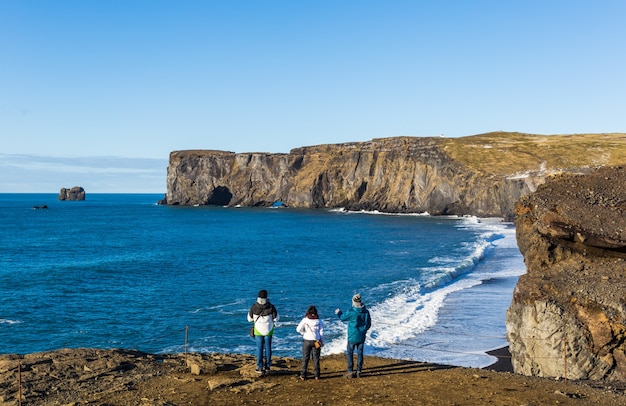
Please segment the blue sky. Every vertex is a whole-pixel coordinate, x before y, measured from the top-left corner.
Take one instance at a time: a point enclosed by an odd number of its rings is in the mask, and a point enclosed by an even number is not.
[[[300,146],[358,141],[401,135],[458,137],[499,130],[544,134],[626,132],[625,1],[314,1],[0,1],[0,192],[58,192],[59,188],[81,184],[88,192],[165,192],[165,170],[170,151],[188,149],[214,149],[241,152],[285,152]],[[136,175],[140,165],[147,179]]]

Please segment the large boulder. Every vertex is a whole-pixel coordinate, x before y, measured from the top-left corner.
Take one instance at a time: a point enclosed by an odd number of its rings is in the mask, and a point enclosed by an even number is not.
[[[626,170],[622,167],[599,169],[587,175],[568,174],[554,177],[538,188],[536,192],[521,199],[515,207],[517,241],[527,267],[527,273],[519,278],[506,319],[507,333],[514,371],[521,374],[574,379],[626,380]]]

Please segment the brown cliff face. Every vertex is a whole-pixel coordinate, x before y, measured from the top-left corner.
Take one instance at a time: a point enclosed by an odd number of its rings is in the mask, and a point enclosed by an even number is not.
[[[588,175],[559,175],[540,186],[536,192],[521,199],[516,208],[516,228],[518,244],[527,265],[527,274],[520,277],[507,316],[507,333],[515,372],[530,375],[584,379],[626,380],[626,168],[601,168]]]
[[[521,197],[535,190],[549,174],[560,171],[583,171],[595,165],[611,163],[616,160],[626,163],[626,139],[619,135],[541,136],[513,133],[494,133],[456,139],[401,137],[374,140],[367,142],[312,146],[294,149],[287,154],[241,153],[201,150],[171,152],[168,169],[166,203],[172,205],[268,206],[280,200],[290,207],[319,208],[345,208],[351,210],[376,210],[388,212],[428,212],[434,215],[445,214],[488,216],[512,218],[514,204]],[[578,159],[568,159],[576,154]]]

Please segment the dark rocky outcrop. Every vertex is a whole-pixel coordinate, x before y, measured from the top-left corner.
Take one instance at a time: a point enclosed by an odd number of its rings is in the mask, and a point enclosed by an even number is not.
[[[507,334],[515,372],[527,375],[584,379],[626,380],[626,169],[622,167],[600,169],[584,176],[568,174],[553,177],[532,194],[522,198],[515,208],[517,240],[527,267],[527,273],[519,278],[506,319]]]
[[[61,188],[60,192],[58,196],[58,200],[71,200],[76,201],[85,200],[85,190],[81,187],[76,186],[69,189],[65,188]]]
[[[163,195],[165,196],[161,199],[157,201],[157,204],[160,205],[165,205],[169,204],[167,202],[167,195]]]
[[[162,202],[171,205],[269,206],[276,201],[282,201],[289,207],[320,208],[345,208],[349,210],[377,210],[387,212],[428,212],[434,215],[446,214],[512,218],[514,204],[520,197],[532,192],[551,174],[562,172],[585,172],[594,166],[626,161],[626,138],[619,134],[556,136],[543,136],[514,133],[491,133],[454,139],[403,137],[377,139],[367,142],[312,146],[293,149],[288,154],[244,153],[204,150],[175,151],[171,153],[167,174],[167,193]]]

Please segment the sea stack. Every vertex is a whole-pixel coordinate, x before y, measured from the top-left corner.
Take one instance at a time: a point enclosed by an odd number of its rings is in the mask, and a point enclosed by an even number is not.
[[[58,198],[58,200],[69,200],[78,201],[85,200],[85,190],[81,187],[75,186],[70,189],[65,188],[61,188]]]

